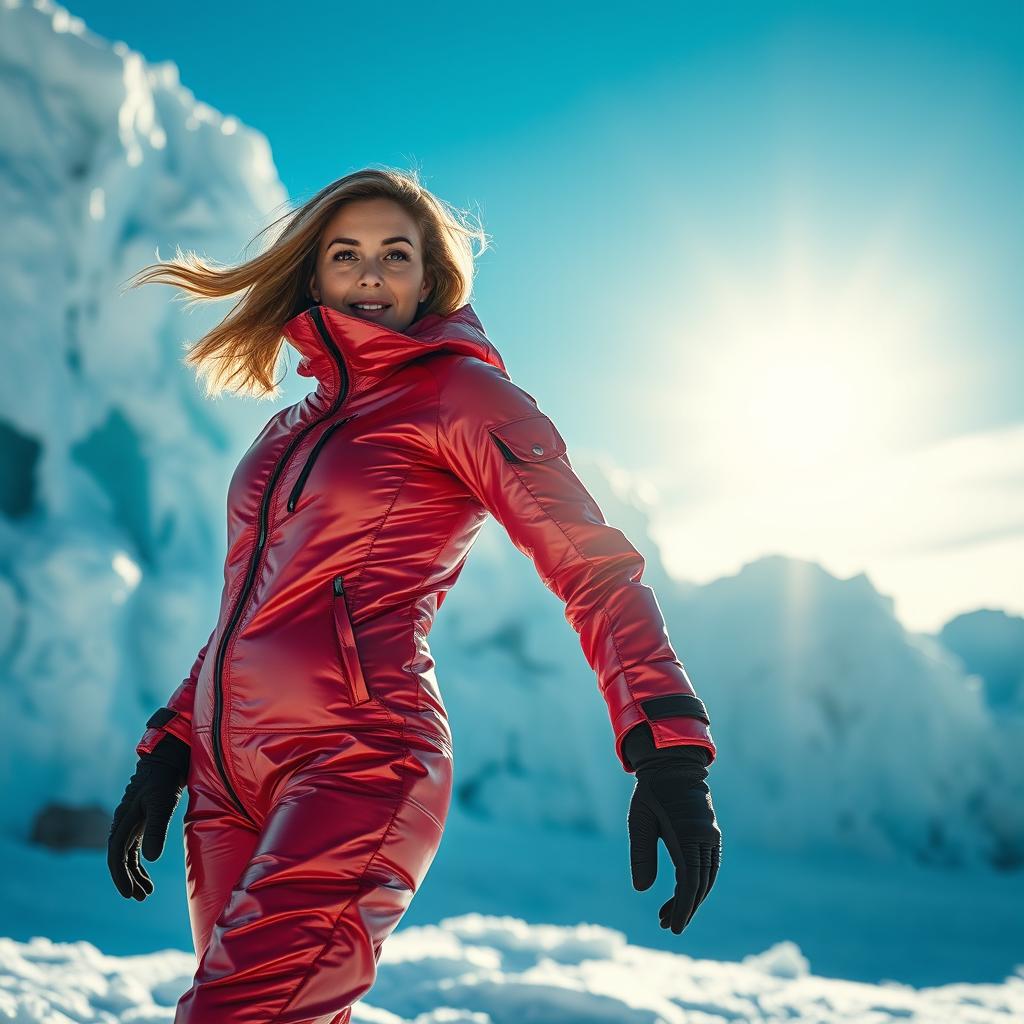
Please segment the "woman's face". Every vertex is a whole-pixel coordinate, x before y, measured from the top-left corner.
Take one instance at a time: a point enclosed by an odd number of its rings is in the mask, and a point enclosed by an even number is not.
[[[319,238],[316,267],[310,281],[310,293],[316,302],[347,314],[371,321],[401,332],[417,318],[417,304],[429,294],[432,284],[425,275],[421,234],[417,224],[402,206],[389,198],[349,200],[339,208],[328,222]],[[378,310],[360,308],[359,303],[383,304],[385,308]]]

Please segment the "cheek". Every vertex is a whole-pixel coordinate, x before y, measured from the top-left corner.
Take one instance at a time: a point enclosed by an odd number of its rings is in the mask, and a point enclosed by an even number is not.
[[[423,279],[414,271],[411,269],[403,273],[396,273],[392,279],[393,286],[396,292],[408,296],[417,296]]]

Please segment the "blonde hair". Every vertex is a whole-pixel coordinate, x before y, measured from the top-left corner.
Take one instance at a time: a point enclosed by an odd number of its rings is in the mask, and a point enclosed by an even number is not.
[[[422,187],[416,171],[365,168],[333,181],[302,205],[275,220],[255,236],[248,245],[280,226],[275,238],[262,254],[235,266],[223,266],[176,247],[176,258],[149,265],[131,277],[126,290],[148,283],[168,283],[194,295],[185,308],[245,292],[221,322],[187,349],[184,364],[195,366],[197,379],[205,377],[205,397],[216,397],[224,390],[260,398],[277,398],[280,382],[272,379],[285,339],[281,331],[286,322],[313,304],[307,285],[316,267],[318,238],[331,217],[347,200],[387,197],[402,205],[419,226],[423,240],[425,273],[434,284],[417,317],[433,312],[446,316],[470,300],[475,258],[488,249],[488,236],[480,226],[466,223],[463,213]],[[482,243],[475,255],[469,243],[473,237]]]

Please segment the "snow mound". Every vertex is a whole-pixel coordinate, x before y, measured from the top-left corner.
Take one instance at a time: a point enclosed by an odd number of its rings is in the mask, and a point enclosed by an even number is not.
[[[877,985],[813,976],[797,945],[786,941],[740,963],[705,960],[628,944],[620,932],[589,924],[567,927],[528,924],[516,918],[469,914],[442,920],[437,926],[399,928],[384,946],[376,985],[355,1008],[353,1022],[380,1024],[659,1024],[790,1021],[828,1024],[868,1019],[874,1024],[911,1019],[926,1021],[1015,1021],[1024,1015],[1024,964],[1001,984],[954,984],[922,989],[889,982]],[[88,942],[58,943],[39,936],[26,943],[0,938],[0,1018],[24,1024],[75,1022],[82,1024],[156,1024],[172,1020],[177,999],[190,986],[196,958],[174,949],[136,957],[107,957]]]

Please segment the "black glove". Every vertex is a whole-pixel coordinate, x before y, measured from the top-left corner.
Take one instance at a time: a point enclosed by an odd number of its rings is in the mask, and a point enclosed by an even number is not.
[[[125,899],[144,900],[154,889],[153,882],[139,860],[139,844],[141,835],[141,852],[147,860],[156,861],[162,854],[170,821],[187,781],[190,752],[189,744],[168,733],[159,741],[151,752],[140,755],[135,771],[114,814],[108,841],[108,867],[115,886]]]
[[[687,744],[656,749],[649,724],[644,722],[630,730],[622,742],[622,750],[635,771],[637,781],[628,811],[628,827],[632,881],[635,890],[644,891],[653,884],[657,874],[658,836],[664,840],[674,864],[676,883],[674,895],[659,909],[660,925],[678,935],[686,927],[713,885],[720,866],[722,835],[716,821],[709,788],[705,782],[709,754],[705,747]]]

